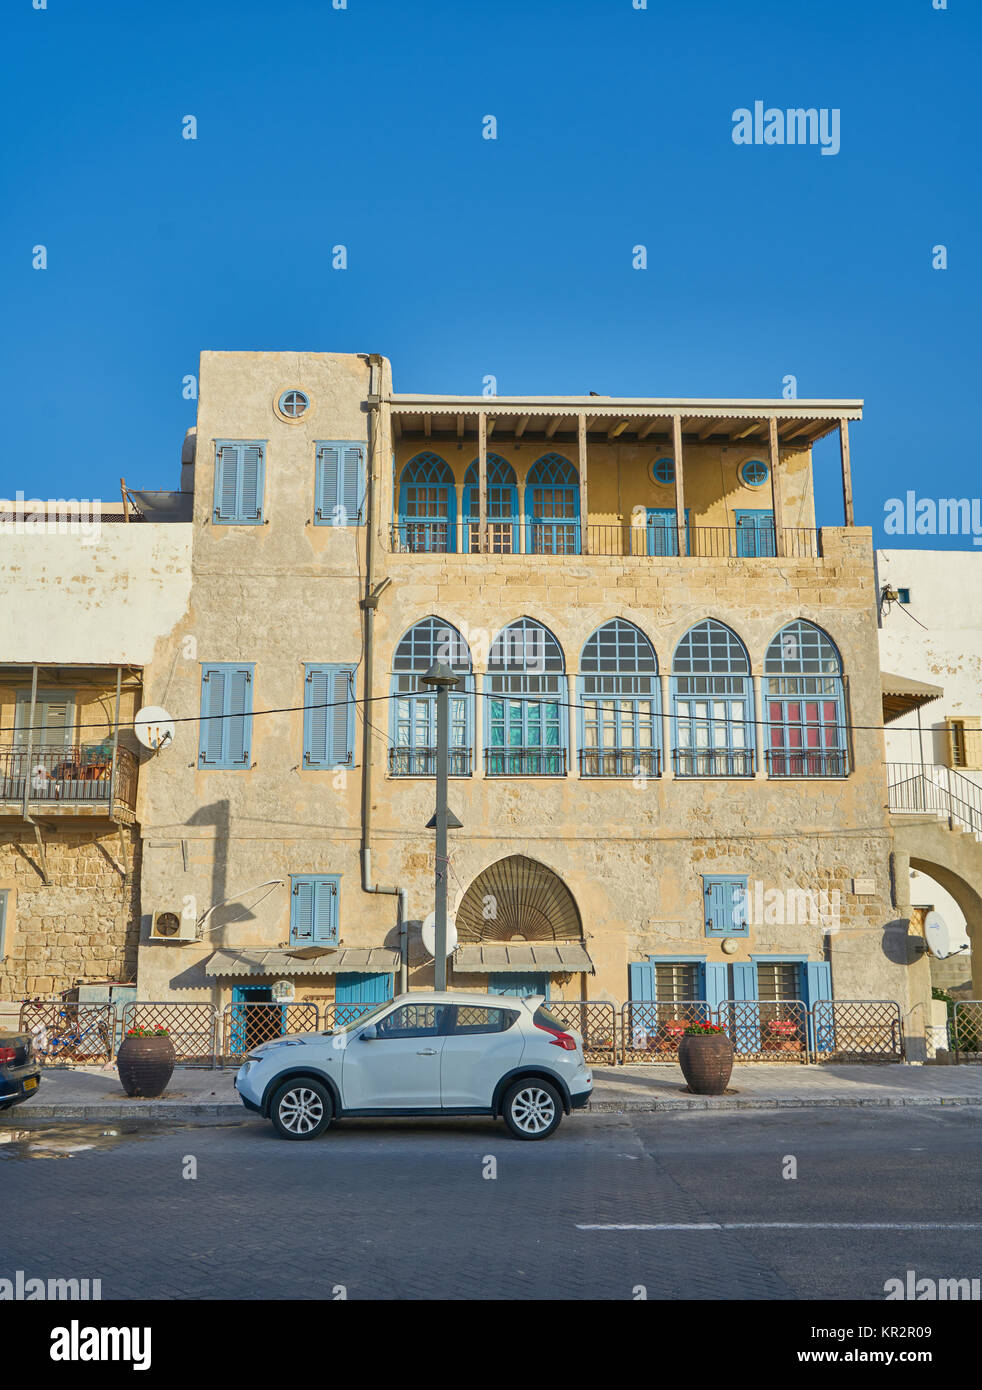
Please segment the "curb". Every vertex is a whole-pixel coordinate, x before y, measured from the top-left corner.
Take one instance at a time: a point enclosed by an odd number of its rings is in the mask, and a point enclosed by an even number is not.
[[[827,1097],[806,1099],[797,1097],[744,1097],[737,1099],[721,1097],[670,1099],[651,1101],[591,1101],[583,1108],[586,1112],[609,1113],[660,1113],[668,1111],[719,1111],[836,1108],[896,1108],[926,1106],[982,1106],[982,1096],[902,1096],[861,1098]]]
[[[580,1113],[611,1114],[629,1114],[692,1111],[765,1111],[781,1109],[842,1108],[896,1108],[942,1106],[982,1106],[982,1096],[931,1096],[909,1095],[896,1097],[847,1098],[841,1097],[802,1098],[798,1097],[718,1097],[642,1100],[602,1100],[589,1102]],[[240,1123],[256,1118],[239,1103],[189,1104],[156,1101],[31,1106],[27,1108],[15,1107],[0,1119],[0,1128],[8,1125],[16,1127],[32,1119],[90,1122],[118,1121],[196,1123],[208,1125]]]

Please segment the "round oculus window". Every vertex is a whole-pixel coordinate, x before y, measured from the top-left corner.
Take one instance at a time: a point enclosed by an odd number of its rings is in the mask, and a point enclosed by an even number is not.
[[[769,476],[769,467],[760,460],[749,460],[742,465],[740,475],[743,482],[752,487],[760,487],[766,482]]]
[[[289,419],[296,419],[303,415],[309,407],[309,397],[301,391],[293,389],[285,392],[281,395],[278,405],[281,414]]]
[[[651,465],[651,475],[655,482],[666,485],[674,483],[675,478],[675,467],[674,460],[670,458],[660,458]]]

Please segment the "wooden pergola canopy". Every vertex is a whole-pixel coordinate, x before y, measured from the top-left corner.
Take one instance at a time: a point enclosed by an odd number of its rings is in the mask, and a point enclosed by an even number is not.
[[[488,434],[537,441],[576,439],[582,417],[588,437],[597,442],[604,440],[636,443],[671,439],[678,419],[684,443],[764,444],[769,440],[771,421],[775,421],[780,445],[807,449],[821,438],[839,428],[841,420],[861,420],[863,401],[761,400],[676,400],[602,397],[456,397],[395,394],[388,398],[395,435],[446,440],[478,435],[480,418],[485,417]]]

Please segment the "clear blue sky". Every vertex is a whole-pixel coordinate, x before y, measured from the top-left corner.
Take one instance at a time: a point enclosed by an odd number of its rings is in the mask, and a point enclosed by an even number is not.
[[[865,397],[866,419],[852,434],[857,520],[882,530],[884,498],[902,493],[979,496],[976,408],[980,375],[978,70],[982,21],[980,0],[951,0],[945,13],[920,0],[651,0],[642,12],[624,0],[352,0],[339,12],[326,0],[47,0],[4,0],[0,31],[4,56],[0,284],[7,425],[0,494],[117,498],[120,474],[133,486],[177,487],[181,439],[196,410],[180,391],[202,348],[380,351],[392,359],[396,390],[477,393],[491,373],[501,394],[594,392],[654,396],[777,396],[790,372],[802,397]],[[731,113],[759,99],[769,106],[839,108],[842,150],[831,158],[815,147],[735,146]],[[818,447],[820,520],[841,520],[834,443]],[[333,244],[348,247],[349,269],[331,269]],[[932,270],[934,245],[948,246],[949,270]],[[647,245],[648,270],[632,270],[631,249]],[[182,139],[182,117],[197,117],[198,140]],[[34,245],[47,246],[48,269],[32,269]],[[496,116],[498,140],[482,139],[482,118]]]

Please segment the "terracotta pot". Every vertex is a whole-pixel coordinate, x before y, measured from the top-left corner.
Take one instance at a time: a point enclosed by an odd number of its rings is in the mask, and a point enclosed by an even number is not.
[[[733,1045],[725,1034],[720,1034],[687,1035],[682,1038],[679,1048],[679,1064],[691,1091],[701,1095],[722,1095],[730,1079],[733,1063]]]
[[[143,1036],[124,1037],[117,1054],[117,1067],[122,1086],[127,1095],[151,1098],[161,1096],[172,1075],[175,1063],[175,1051],[169,1035]]]

